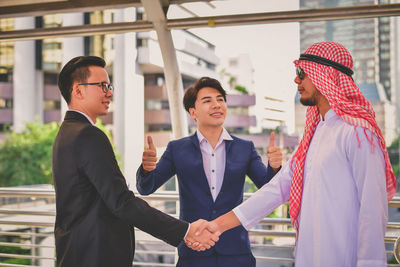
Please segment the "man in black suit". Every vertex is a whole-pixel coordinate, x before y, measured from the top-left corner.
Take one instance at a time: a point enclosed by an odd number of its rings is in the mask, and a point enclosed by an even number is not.
[[[196,228],[206,221],[199,221],[190,225],[186,222],[174,218],[151,207],[143,200],[134,196],[133,192],[129,191],[124,178],[119,168],[111,145],[105,134],[94,125],[98,116],[107,113],[113,93],[103,59],[92,56],[75,57],[65,65],[60,73],[58,83],[61,93],[68,104],[69,108],[54,143],[52,156],[54,184],[56,193],[56,214],[55,232],[57,259],[58,267],[103,267],[117,266],[121,267],[132,266],[134,251],[134,226],[174,246],[178,245],[184,238],[198,241],[201,245],[199,249],[210,248],[218,239],[218,234],[195,235]]]

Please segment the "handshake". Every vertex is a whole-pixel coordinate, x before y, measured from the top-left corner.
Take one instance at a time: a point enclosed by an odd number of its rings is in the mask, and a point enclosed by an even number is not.
[[[190,229],[184,240],[187,246],[192,249],[198,251],[203,251],[210,248],[215,245],[215,242],[219,241],[219,236],[222,232],[215,221],[210,222],[202,219],[200,219],[190,224]]]

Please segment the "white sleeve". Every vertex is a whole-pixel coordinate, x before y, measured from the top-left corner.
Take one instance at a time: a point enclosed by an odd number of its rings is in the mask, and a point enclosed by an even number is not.
[[[349,159],[357,189],[358,197],[360,206],[358,228],[357,267],[386,266],[386,258],[384,240],[388,216],[388,207],[386,187],[385,162],[384,157],[377,140],[376,136],[372,134],[369,130],[365,130],[371,140],[372,137],[374,141],[374,149],[370,144],[365,135],[364,131],[361,127],[357,127],[358,136],[360,143],[359,147],[355,132],[349,143]]]
[[[243,203],[233,209],[233,211],[243,226],[248,230],[255,225],[276,208],[287,201],[289,197],[291,183],[292,173],[290,166],[290,159],[273,178],[273,179],[262,187]]]

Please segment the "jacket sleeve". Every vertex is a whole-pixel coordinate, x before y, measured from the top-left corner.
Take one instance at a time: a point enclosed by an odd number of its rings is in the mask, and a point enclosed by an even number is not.
[[[250,159],[248,167],[247,173],[250,178],[258,188],[260,188],[265,184],[267,183],[274,177],[275,173],[271,167],[269,165],[266,167],[257,151],[256,150],[254,146],[253,142],[251,142],[251,146]]]
[[[172,177],[176,172],[174,162],[172,156],[172,146],[170,141],[164,153],[157,164],[155,169],[145,175],[142,165],[138,168],[136,175],[136,186],[139,193],[143,195],[148,195],[154,192]]]
[[[95,127],[86,127],[80,134],[75,145],[79,170],[85,174],[95,188],[102,199],[113,214],[128,224],[130,224],[172,245],[177,246],[183,239],[188,227],[188,223],[174,218],[150,206],[143,200],[136,197],[128,188],[125,180],[119,168],[111,145],[107,137],[102,131]]]
[[[354,181],[356,185],[360,208],[359,209],[357,253],[357,267],[386,266],[385,244],[384,240],[388,218],[388,205],[386,187],[385,162],[384,157],[376,137],[368,130],[364,130],[360,127],[356,127],[357,133],[354,131],[348,142],[348,159],[353,173]],[[373,147],[367,139],[365,132],[368,136],[368,138],[373,140]]]

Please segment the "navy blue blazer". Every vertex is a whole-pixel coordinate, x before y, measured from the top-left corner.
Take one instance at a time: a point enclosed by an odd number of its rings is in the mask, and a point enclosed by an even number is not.
[[[226,164],[222,187],[215,201],[213,200],[204,170],[202,156],[197,135],[195,134],[187,137],[169,142],[166,150],[157,164],[156,169],[143,176],[143,167],[141,165],[137,172],[137,189],[141,195],[148,195],[154,192],[168,180],[176,174],[178,179],[180,199],[180,218],[186,221],[191,222],[201,219],[212,220],[226,213],[242,203],[245,178],[247,174],[259,189],[275,175],[271,167],[264,165],[252,142],[232,136],[233,140],[226,140]],[[209,255],[215,251],[223,255],[242,254],[251,253],[248,233],[243,227],[239,226],[223,233],[214,247],[203,252],[197,252],[190,249],[182,242],[178,247],[179,256],[183,257]]]

